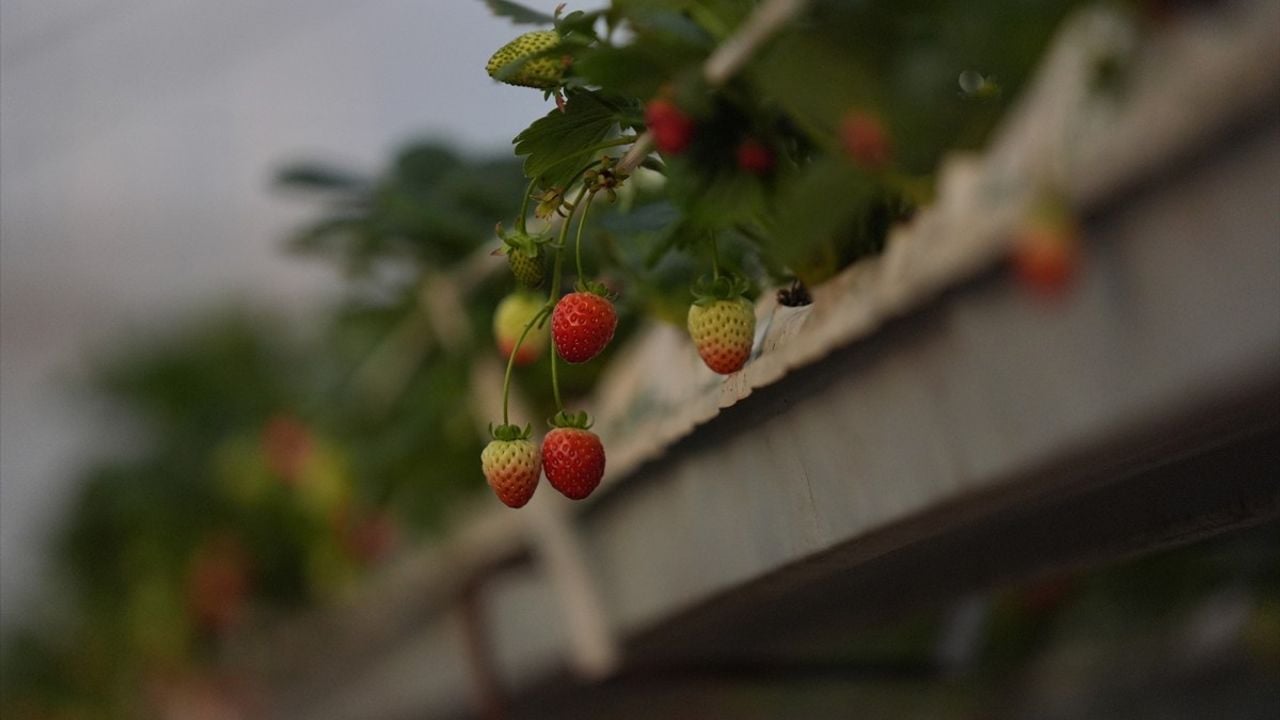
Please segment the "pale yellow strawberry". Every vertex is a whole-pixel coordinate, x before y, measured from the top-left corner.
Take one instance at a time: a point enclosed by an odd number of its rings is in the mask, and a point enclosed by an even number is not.
[[[752,304],[744,298],[733,299],[721,299],[691,306],[688,315],[687,326],[691,337],[704,363],[715,372],[722,374],[731,374],[741,369],[750,357],[755,328],[755,318]]]
[[[504,358],[509,358],[521,335],[532,318],[536,316],[545,304],[545,299],[532,293],[520,291],[509,295],[500,302],[494,314],[493,329],[496,343]],[[545,324],[540,328],[534,327],[528,332],[516,353],[515,361],[516,365],[527,365],[537,360],[545,350],[549,339],[549,330]]]

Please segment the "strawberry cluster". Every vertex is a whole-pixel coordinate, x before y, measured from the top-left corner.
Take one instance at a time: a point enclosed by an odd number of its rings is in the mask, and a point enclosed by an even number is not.
[[[522,507],[531,499],[544,472],[551,486],[570,500],[586,499],[599,485],[604,474],[606,455],[598,435],[590,431],[590,420],[584,412],[573,414],[562,412],[552,419],[553,428],[543,439],[541,449],[530,439],[531,427],[520,428],[512,425],[502,425],[492,430],[493,438],[481,453],[481,467],[486,480],[501,502],[512,508]]]
[[[494,332],[499,351],[509,360],[503,391],[503,423],[490,431],[492,438],[480,456],[485,479],[501,501],[512,508],[522,507],[531,499],[544,472],[552,487],[570,499],[579,500],[588,497],[602,481],[606,454],[598,436],[590,431],[591,421],[586,412],[569,413],[562,408],[556,372],[557,357],[575,365],[596,358],[612,340],[617,326],[617,314],[604,285],[583,280],[580,246],[586,211],[578,221],[578,288],[560,298],[562,258],[568,229],[585,195],[587,207],[597,192],[610,199],[627,174],[616,171],[614,158],[592,161],[574,203],[565,203],[559,189],[539,194],[540,203],[554,202],[549,211],[565,218],[558,241],[553,246],[557,255],[549,299],[556,299],[554,306],[524,288],[509,295],[499,304],[494,316]],[[546,344],[548,318],[555,352],[551,356],[552,383],[559,412],[548,421],[552,426],[539,447],[531,438],[531,425],[524,428],[508,423],[507,414],[512,367],[536,361]],[[517,283],[527,289],[535,283],[523,260],[537,258],[540,272],[541,248],[547,239],[528,235],[525,229],[525,212],[534,192],[531,184],[514,233],[498,231]]]

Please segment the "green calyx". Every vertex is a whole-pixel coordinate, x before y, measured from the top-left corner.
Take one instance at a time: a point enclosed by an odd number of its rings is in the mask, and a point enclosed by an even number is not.
[[[502,424],[495,427],[491,423],[489,427],[490,435],[494,440],[505,441],[527,440],[531,437],[532,427],[530,423],[522,428],[520,426],[511,424]]]
[[[691,289],[695,299],[693,304],[705,307],[718,301],[735,299],[743,296],[749,290],[749,284],[745,277],[728,273],[711,276],[701,276]]]
[[[548,419],[548,424],[554,428],[563,428],[588,429],[594,424],[588,413],[584,411],[572,412],[562,410],[552,417]]]
[[[609,288],[599,281],[578,279],[573,286],[576,292],[595,294],[613,302],[618,296],[609,289]]]
[[[531,259],[539,259],[542,255],[542,246],[551,241],[551,236],[544,234],[530,234],[517,229],[506,233],[499,224],[497,231],[504,244],[502,252],[508,254],[520,253]]]

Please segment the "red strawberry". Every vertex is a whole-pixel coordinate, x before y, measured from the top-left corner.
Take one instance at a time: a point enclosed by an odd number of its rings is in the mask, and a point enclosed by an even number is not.
[[[737,162],[740,169],[752,175],[767,175],[774,167],[774,157],[769,148],[755,138],[748,138],[739,145],[737,151]]]
[[[671,101],[658,97],[647,104],[645,114],[646,124],[653,135],[656,146],[661,152],[674,155],[684,152],[692,141],[695,128],[693,120]]]
[[[605,469],[605,453],[599,437],[589,430],[579,427],[556,427],[545,436],[542,447],[542,461],[549,482],[558,491],[570,499],[580,500],[590,495],[600,483]]]
[[[890,163],[892,152],[889,136],[881,121],[876,117],[868,113],[854,110],[847,114],[842,121],[840,130],[842,145],[847,155],[858,165],[868,170],[881,170]]]
[[[529,322],[539,313],[545,304],[543,298],[528,292],[518,291],[509,295],[500,302],[494,314],[493,329],[496,343],[504,358],[509,358],[512,352]],[[526,365],[536,361],[543,351],[547,343],[548,333],[545,325],[531,328],[524,338],[515,356],[515,365]]]
[[[564,296],[555,306],[552,317],[552,334],[556,350],[562,359],[575,364],[589,361],[601,352],[612,339],[617,325],[617,315],[611,302],[597,293],[579,291]]]
[[[689,333],[704,363],[715,372],[728,375],[738,371],[746,364],[751,352],[755,328],[755,317],[752,305],[744,297],[728,299],[701,299],[690,307],[687,322]]]
[[[509,507],[518,508],[526,504],[536,489],[541,471],[540,457],[537,445],[528,439],[529,430],[510,425],[503,425],[493,430],[494,438],[481,453],[482,470],[488,483],[500,500]]]

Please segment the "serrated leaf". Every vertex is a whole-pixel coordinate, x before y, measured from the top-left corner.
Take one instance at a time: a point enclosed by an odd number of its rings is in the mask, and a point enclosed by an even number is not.
[[[564,185],[588,159],[581,152],[603,140],[615,124],[618,116],[617,109],[594,92],[582,91],[573,94],[568,98],[564,112],[553,110],[535,122],[513,140],[516,156],[525,156],[524,173],[528,178],[540,178],[543,186]]]
[[[514,24],[549,25],[556,20],[552,16],[532,9],[518,3],[507,0],[483,0],[485,4],[495,16],[509,18]]]

